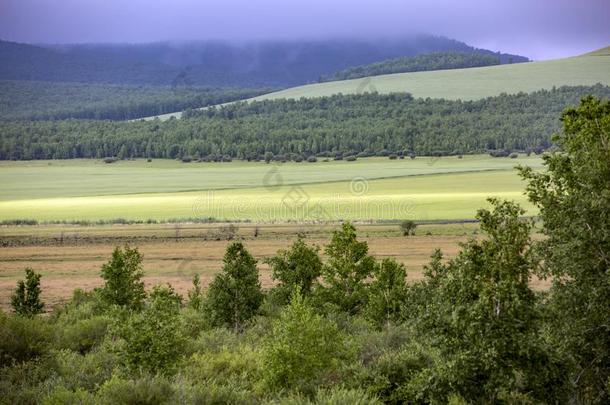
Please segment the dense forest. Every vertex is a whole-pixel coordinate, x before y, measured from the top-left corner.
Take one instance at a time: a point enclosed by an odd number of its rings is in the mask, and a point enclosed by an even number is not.
[[[501,64],[501,59],[499,55],[472,53],[463,53],[454,52],[450,53],[434,53],[419,55],[411,57],[404,57],[387,60],[367,65],[352,67],[325,77],[321,78],[321,81],[329,81],[354,79],[363,77],[397,73],[467,68],[497,65]],[[512,58],[507,63],[513,63]]]
[[[610,213],[610,158],[610,103],[588,98],[577,107],[563,112],[563,132],[554,138],[557,149],[544,155],[545,172],[521,168],[529,199],[540,209],[540,229],[545,238],[533,237],[534,221],[522,217],[524,210],[513,202],[490,199],[491,208],[478,211],[482,236],[472,237],[451,260],[445,260],[441,251],[434,252],[421,280],[409,282],[405,267],[393,259],[376,260],[348,222],[335,231],[320,255],[319,248],[300,237],[287,249],[265,259],[276,285],[266,292],[261,288],[258,264],[241,241],[228,243],[222,266],[205,292],[197,273],[187,297],[179,296],[170,285],[155,285],[149,292],[144,289],[142,257],[136,247],[118,247],[101,269],[102,286],[90,292],[76,291],[70,301],[43,317],[40,275],[27,268],[12,297],[13,314],[0,313],[0,403],[89,404],[223,404],[402,404],[406,403],[493,404],[607,404],[610,400]],[[535,292],[529,284],[535,276],[551,278],[552,288]]]
[[[271,89],[221,89],[185,87],[178,85],[171,87],[136,86],[26,81],[0,81],[0,120],[55,120],[71,118],[84,119],[125,120],[158,115],[180,111],[190,108],[198,108],[253,97],[271,91]]]
[[[316,81],[323,75],[328,75],[347,68],[393,58],[433,52],[473,52],[495,55],[505,60],[527,61],[523,56],[494,53],[488,50],[474,48],[462,42],[442,37],[420,35],[391,40],[336,40],[266,41],[235,43],[213,41],[201,42],[134,44],[29,45],[0,41],[0,80],[22,80],[171,86],[177,84],[188,86],[225,87],[287,87]]]
[[[415,99],[407,94],[389,94],[336,95],[331,97],[294,100],[281,100],[231,104],[223,107],[186,111],[183,119],[124,122],[81,120],[43,121],[0,121],[0,160],[91,158],[117,157],[121,159],[133,157],[222,160],[226,158],[261,159],[270,154],[277,158],[301,160],[310,156],[358,155],[362,156],[398,154],[443,155],[503,150],[528,150],[548,148],[551,144],[551,134],[559,129],[558,115],[565,107],[576,103],[583,95],[592,94],[602,98],[610,98],[610,87],[598,85],[590,87],[564,87],[527,94],[504,95],[469,102],[428,99]]]

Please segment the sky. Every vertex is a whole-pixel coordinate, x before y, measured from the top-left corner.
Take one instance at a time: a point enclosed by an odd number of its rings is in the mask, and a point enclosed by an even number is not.
[[[217,40],[240,41],[345,38],[392,38],[418,33],[447,36],[477,47],[527,56],[535,60],[551,59],[575,55],[610,45],[610,0],[219,0],[0,0],[0,39],[28,43],[93,43],[177,41],[188,40]]]

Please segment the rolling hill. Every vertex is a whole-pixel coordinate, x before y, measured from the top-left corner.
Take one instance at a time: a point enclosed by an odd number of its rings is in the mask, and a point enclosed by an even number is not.
[[[499,95],[503,93],[514,94],[521,92],[529,92],[563,86],[590,85],[599,83],[610,86],[610,46],[581,56],[555,60],[503,65],[472,68],[393,74],[367,77],[358,79],[319,83],[295,87],[249,99],[248,101],[255,101],[282,99],[293,99],[329,96],[336,94],[358,94],[367,92],[384,94],[400,92],[407,92],[418,98],[441,98],[451,100],[476,100]],[[158,116],[160,119],[179,118],[182,112]]]

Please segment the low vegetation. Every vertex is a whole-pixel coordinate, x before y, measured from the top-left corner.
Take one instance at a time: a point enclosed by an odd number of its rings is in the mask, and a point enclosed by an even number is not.
[[[137,249],[117,249],[102,269],[105,285],[88,293],[76,291],[72,300],[47,316],[0,313],[0,401],[6,403],[520,403],[607,403],[610,399],[610,330],[608,325],[610,225],[607,209],[610,204],[610,103],[588,98],[562,115],[564,130],[555,140],[559,149],[545,155],[546,173],[521,168],[530,200],[539,207],[545,240],[531,238],[532,221],[522,218],[523,209],[513,202],[490,198],[490,208],[477,211],[484,237],[469,240],[455,257],[445,261],[441,251],[434,253],[423,280],[407,285],[403,266],[391,259],[381,262],[369,255],[367,243],[358,239],[354,227],[347,222],[335,231],[324,249],[325,257],[316,259],[317,251],[302,239],[270,260],[280,284],[267,292],[260,289],[257,264],[244,245],[236,241],[227,247],[223,268],[203,297],[196,283],[189,297],[204,301],[196,305],[183,302],[170,286],[156,286],[133,306],[105,294],[132,285],[138,292],[141,257]],[[528,284],[533,275],[554,276],[551,290],[535,293]],[[319,280],[302,270],[312,264],[322,263]],[[293,278],[281,275],[293,269],[300,275]]]

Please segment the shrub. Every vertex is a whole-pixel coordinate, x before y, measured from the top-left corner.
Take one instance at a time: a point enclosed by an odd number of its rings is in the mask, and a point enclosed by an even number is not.
[[[189,300],[188,302],[188,306],[198,311],[202,309],[203,303],[203,293],[201,287],[200,278],[199,274],[195,274],[192,279],[193,289],[188,291],[188,296]]]
[[[141,309],[146,294],[144,288],[144,283],[140,280],[143,276],[142,265],[142,257],[137,248],[133,249],[126,245],[123,250],[118,247],[114,250],[110,261],[102,266],[101,277],[106,281],[100,292],[102,298],[109,304],[116,305],[130,309]]]
[[[280,319],[274,323],[272,332],[263,347],[263,370],[265,382],[269,390],[278,390],[282,388],[293,389],[304,392],[312,392],[315,386],[322,383],[326,374],[337,366],[338,358],[341,354],[343,344],[341,335],[335,325],[315,313],[312,308],[308,306],[302,296],[295,290],[290,303],[281,314]]]
[[[92,318],[79,320],[73,323],[61,322],[58,326],[56,334],[56,347],[66,348],[83,354],[88,352],[94,347],[100,344],[105,338],[108,328],[111,323],[111,319],[106,316],[96,316]]]
[[[108,157],[103,159],[103,162],[107,164],[115,163],[118,159],[114,157]]]
[[[40,281],[41,275],[36,273],[30,268],[25,268],[26,277],[25,281],[21,280],[18,283],[15,292],[11,298],[11,305],[16,314],[23,316],[30,317],[43,312],[44,304],[40,298],[41,289],[40,286]]]
[[[62,386],[57,386],[54,390],[43,399],[42,404],[45,405],[82,405],[94,403],[94,396],[85,390],[77,389],[74,391],[68,389]]]
[[[314,156],[310,156],[307,158],[307,162],[312,163],[317,162],[317,158]]]
[[[510,153],[510,158],[513,159],[518,158],[519,155],[516,153],[512,153],[511,155]]]
[[[214,325],[231,327],[236,331],[243,331],[244,324],[256,314],[263,300],[263,295],[258,277],[258,270],[256,266],[256,261],[245,248],[242,243],[237,242],[228,246],[223,260],[224,266],[221,273],[217,274],[209,287],[206,305],[211,312]]]
[[[45,320],[37,318],[33,318],[9,316],[0,311],[0,365],[7,365],[13,362],[21,362],[30,360],[39,357],[49,350],[52,334],[52,329]]]
[[[69,350],[62,350],[55,352],[54,358],[55,362],[55,367],[54,371],[60,379],[60,383],[65,387],[72,390],[84,389],[92,392],[95,390],[111,377],[118,360],[111,351],[100,348],[98,348],[85,355],[81,355]]]
[[[153,377],[145,376],[135,380],[128,380],[115,376],[102,385],[97,396],[100,404],[106,404],[110,405],[119,404],[137,404],[144,405],[171,404],[174,391],[169,381],[162,377],[158,376]]]
[[[357,157],[353,155],[346,157],[345,160],[350,162],[358,160],[357,159]]]
[[[170,286],[155,286],[151,294],[149,303],[142,312],[133,314],[117,328],[117,335],[123,339],[117,350],[119,355],[129,370],[136,371],[140,370],[153,373],[170,374],[175,371],[175,367],[182,358],[186,347],[186,340],[183,333],[182,319],[179,315],[180,311],[181,299]]]

